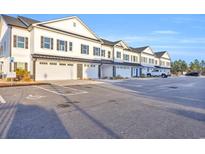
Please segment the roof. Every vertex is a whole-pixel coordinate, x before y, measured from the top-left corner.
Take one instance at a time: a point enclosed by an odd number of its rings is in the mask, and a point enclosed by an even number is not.
[[[32,24],[40,22],[41,21],[39,21],[29,18],[21,16],[18,16],[17,19],[19,19],[23,22],[28,26],[30,26]]]
[[[19,20],[17,18],[5,15],[1,15],[2,17],[8,25],[22,27],[22,28],[26,28],[28,27]]]
[[[115,41],[115,42],[104,39],[101,38],[101,39],[103,42],[103,44],[113,46],[121,41]]]
[[[135,48],[131,47],[132,51],[139,53],[143,52],[143,51],[149,47],[150,46],[143,46],[145,47],[141,47]]]
[[[24,28],[28,28],[28,26],[32,25],[30,24],[38,23],[39,21],[29,18],[21,16],[18,16],[17,18],[6,15],[1,15],[7,24],[12,26],[16,26]]]
[[[163,52],[155,52],[156,57],[160,58],[161,57],[167,52],[165,51],[161,51]]]

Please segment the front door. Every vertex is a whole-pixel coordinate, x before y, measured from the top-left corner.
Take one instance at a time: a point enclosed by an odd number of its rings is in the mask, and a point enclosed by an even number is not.
[[[136,69],[136,77],[138,77],[138,69]]]
[[[81,64],[77,64],[77,79],[82,79],[83,77],[83,65]]]

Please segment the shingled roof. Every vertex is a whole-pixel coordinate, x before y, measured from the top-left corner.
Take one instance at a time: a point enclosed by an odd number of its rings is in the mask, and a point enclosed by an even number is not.
[[[163,51],[159,52],[155,52],[156,57],[161,58],[166,52],[167,51]]]
[[[101,38],[101,39],[103,42],[103,44],[113,46],[118,43],[121,41],[119,40],[120,41],[115,41],[115,42],[104,39]]]
[[[39,21],[29,18],[21,16],[18,16],[17,19],[21,20],[23,22],[28,26],[30,26],[32,24],[40,22],[41,21]]]
[[[22,16],[18,16],[17,18],[6,15],[1,15],[2,17],[8,25],[15,26],[19,27],[26,28],[32,24],[35,23],[39,22],[39,21],[28,18]]]
[[[8,25],[22,27],[22,28],[26,28],[28,27],[19,20],[17,18],[5,15],[1,15],[2,17]]]
[[[132,51],[139,53],[143,52],[143,51],[149,47],[150,46],[143,46],[145,47],[141,47],[135,48],[131,47]]]

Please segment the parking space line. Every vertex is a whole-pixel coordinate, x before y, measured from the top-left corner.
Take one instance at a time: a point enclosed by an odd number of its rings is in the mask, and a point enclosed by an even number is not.
[[[4,103],[2,104],[6,103],[6,102],[0,94],[0,103]]]
[[[41,89],[55,94],[63,96],[69,96],[76,95],[89,93],[87,91],[83,91],[70,94],[66,94],[58,92],[44,88],[40,86],[33,86],[33,87]],[[76,88],[76,90],[77,90],[77,89]]]

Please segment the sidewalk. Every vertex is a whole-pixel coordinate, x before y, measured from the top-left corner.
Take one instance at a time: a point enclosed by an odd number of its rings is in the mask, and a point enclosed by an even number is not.
[[[24,86],[37,85],[41,85],[50,84],[46,82],[32,82],[34,81],[28,82],[14,82],[16,81],[11,82],[2,80],[0,80],[0,88],[3,87],[7,87],[20,86]]]
[[[95,84],[102,84],[103,82],[104,81],[96,80],[55,80],[53,81],[46,81],[47,83],[54,84],[62,86],[66,86],[65,85],[67,86],[76,85],[80,85]]]

